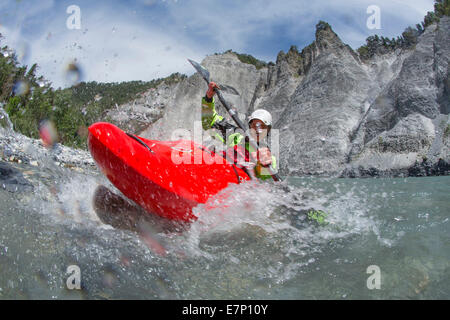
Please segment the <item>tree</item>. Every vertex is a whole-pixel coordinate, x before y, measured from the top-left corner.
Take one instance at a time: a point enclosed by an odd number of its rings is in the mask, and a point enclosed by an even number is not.
[[[424,20],[422,24],[424,28],[428,27],[430,25],[435,22],[439,21],[439,19],[435,13],[433,12],[427,12],[427,14],[424,18]]]
[[[378,35],[370,36],[366,39],[366,44],[357,49],[362,59],[367,59],[378,53],[385,53],[400,48],[410,48],[416,44],[419,36],[423,33],[428,26],[436,22],[439,22],[439,18],[445,15],[450,16],[450,0],[435,0],[434,8],[434,12],[428,12],[421,24],[416,24],[416,29],[409,27],[405,29],[401,36],[399,36],[395,39],[389,40],[387,38],[381,37],[381,41]],[[382,46],[385,50],[379,50]]]
[[[438,17],[446,16],[450,16],[450,0],[435,0],[434,9],[435,12]]]
[[[418,42],[417,41],[419,35],[418,31],[412,28],[413,27],[408,27],[402,34],[402,36],[404,40],[404,46],[409,47],[414,45]]]

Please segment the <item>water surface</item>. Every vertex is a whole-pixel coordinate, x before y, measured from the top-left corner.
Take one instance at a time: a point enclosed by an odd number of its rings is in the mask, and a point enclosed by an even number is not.
[[[281,187],[269,183],[257,185],[252,183],[232,186],[206,204],[194,208],[199,219],[189,226],[169,227],[160,218],[145,222],[148,238],[135,231],[112,228],[99,220],[93,206],[93,195],[99,184],[115,190],[96,170],[80,172],[48,165],[43,168],[14,164],[34,186],[33,192],[0,189],[0,298],[5,299],[337,299],[449,299],[450,291],[450,177],[371,179],[350,179],[289,177]],[[66,288],[67,268],[76,264],[81,270],[81,290],[70,290]],[[310,208],[320,209],[328,212],[327,225],[321,226],[307,219],[302,210]],[[382,273],[380,289],[367,289],[367,267],[377,265]]]

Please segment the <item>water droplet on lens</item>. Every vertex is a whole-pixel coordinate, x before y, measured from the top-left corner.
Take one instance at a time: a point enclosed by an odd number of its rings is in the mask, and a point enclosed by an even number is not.
[[[30,91],[30,86],[28,82],[24,80],[20,80],[16,82],[13,88],[13,93],[16,95],[25,95],[29,93]]]
[[[28,44],[24,42],[18,45],[16,53],[17,53],[17,57],[20,63],[21,62],[22,64],[26,64],[29,56],[30,56],[30,49]]]
[[[44,146],[49,148],[53,146],[56,142],[58,138],[58,136],[57,131],[55,126],[52,121],[46,120],[44,120],[40,123],[39,128],[39,133]]]
[[[114,273],[109,271],[105,271],[104,275],[103,276],[103,284],[106,286],[110,288],[112,288],[116,281],[117,280],[115,275]]]

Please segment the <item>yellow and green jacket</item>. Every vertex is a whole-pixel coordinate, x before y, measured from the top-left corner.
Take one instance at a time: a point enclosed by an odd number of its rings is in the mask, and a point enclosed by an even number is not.
[[[228,147],[226,148],[235,148],[240,147],[245,149],[246,153],[245,157],[247,162],[249,158],[249,153],[256,151],[250,144],[247,137],[238,132],[234,132],[237,128],[237,127],[226,122],[223,117],[218,114],[215,109],[215,101],[213,97],[210,101],[206,96],[202,98],[202,124],[203,130],[210,130],[212,138],[220,141]],[[256,177],[262,180],[270,179],[271,177],[269,169],[258,164],[254,168]],[[277,166],[276,157],[272,155],[272,165],[271,163],[272,170],[276,171]],[[231,129],[233,133],[226,136],[227,130]]]

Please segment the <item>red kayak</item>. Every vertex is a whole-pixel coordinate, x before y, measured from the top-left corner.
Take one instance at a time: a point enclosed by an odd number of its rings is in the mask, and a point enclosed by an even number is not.
[[[89,127],[88,145],[91,153],[98,166],[105,175],[124,195],[138,204],[148,212],[170,219],[188,221],[197,219],[192,213],[192,208],[201,203],[205,203],[209,198],[225,188],[231,183],[236,184],[251,179],[243,170],[228,162],[217,154],[213,153],[201,145],[189,140],[167,141],[148,140],[134,135],[128,134],[110,123],[98,122]]]

